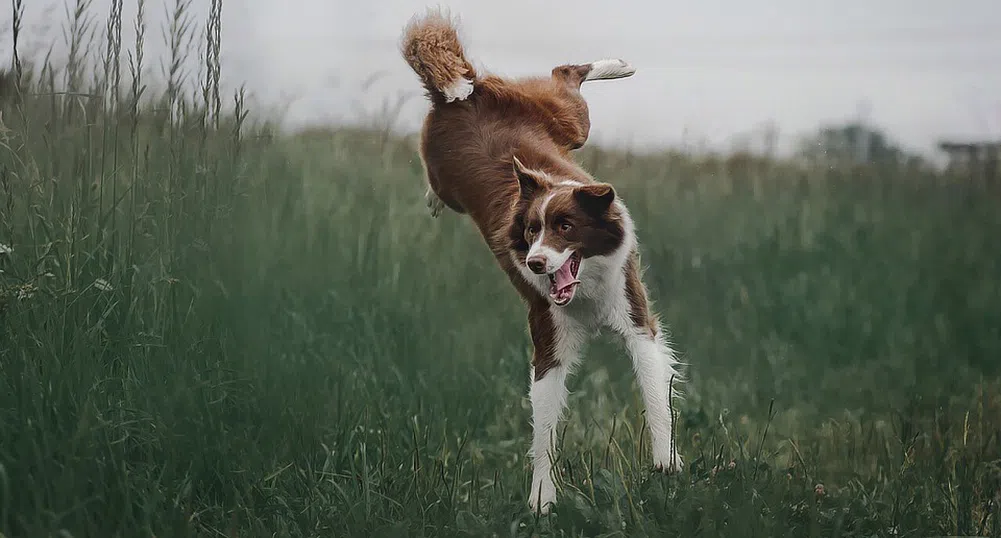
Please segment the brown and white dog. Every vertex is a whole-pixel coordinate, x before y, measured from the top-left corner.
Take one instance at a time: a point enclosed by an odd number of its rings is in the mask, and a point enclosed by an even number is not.
[[[556,66],[549,76],[513,80],[478,73],[466,58],[452,18],[434,9],[407,24],[400,44],[403,57],[420,78],[432,104],[423,126],[420,150],[429,185],[425,197],[434,218],[446,207],[471,217],[499,263],[528,306],[533,353],[530,395],[533,410],[532,477],[529,506],[545,514],[557,498],[548,451],[554,447],[556,427],[567,402],[566,376],[577,363],[582,346],[595,331],[606,327],[623,336],[642,390],[651,435],[654,467],[666,473],[681,470],[682,462],[674,447],[669,385],[678,363],[650,306],[641,276],[633,219],[611,185],[597,181],[571,158],[571,151],[584,145],[590,130],[588,107],[579,90],[582,82],[629,77],[636,71],[622,60],[601,60],[586,64]]]

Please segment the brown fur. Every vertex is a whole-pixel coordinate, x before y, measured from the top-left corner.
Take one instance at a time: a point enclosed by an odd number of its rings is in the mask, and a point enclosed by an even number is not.
[[[449,19],[435,12],[408,25],[403,36],[403,55],[428,89],[432,104],[421,131],[420,152],[430,187],[448,208],[471,217],[499,264],[528,305],[530,330],[534,347],[533,363],[537,380],[556,364],[553,347],[553,324],[550,301],[525,280],[514,263],[524,263],[530,242],[528,228],[530,223],[549,227],[557,248],[574,245],[584,257],[611,253],[621,241],[625,232],[617,209],[610,205],[616,194],[610,185],[597,182],[571,158],[571,151],[584,146],[590,130],[589,110],[579,88],[592,67],[588,65],[563,65],[552,69],[550,76],[513,79],[488,76],[478,77],[464,55]],[[645,292],[639,279],[638,265],[631,263],[628,267],[633,321],[640,327],[648,327],[652,318],[647,309]],[[468,99],[446,102],[440,90],[459,75],[474,81],[474,89]],[[548,193],[556,193],[548,206],[546,222],[539,221],[537,203]],[[585,186],[575,187],[558,184],[569,179]],[[572,229],[560,232],[561,223],[570,220]]]
[[[658,320],[649,305],[646,289],[642,281],[640,271],[640,262],[638,253],[634,252],[628,258],[625,270],[626,274],[626,295],[630,305],[630,317],[634,325],[639,328],[643,328],[652,337],[656,337],[658,329]]]
[[[558,360],[555,353],[555,346],[554,337],[556,329],[548,304],[544,303],[540,305],[530,304],[528,320],[530,334],[533,345],[533,350],[532,364],[535,370],[535,379],[540,380],[550,370],[558,365]]]
[[[522,181],[521,197],[515,207],[509,226],[509,246],[519,261],[523,261],[530,245],[539,233],[545,230],[544,244],[559,252],[571,247],[585,258],[611,254],[623,240],[624,230],[619,212],[611,203],[614,199],[614,189],[607,185],[594,183],[579,187],[561,185],[535,178],[531,172],[519,174],[526,179]],[[540,215],[540,205],[551,195],[545,216]]]

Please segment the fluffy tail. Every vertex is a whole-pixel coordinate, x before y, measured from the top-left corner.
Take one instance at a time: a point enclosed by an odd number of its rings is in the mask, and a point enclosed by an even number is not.
[[[455,24],[447,13],[432,9],[422,17],[415,16],[405,27],[400,46],[403,57],[420,78],[425,88],[433,99],[442,98],[447,102],[466,99],[472,92],[476,71],[464,55]]]

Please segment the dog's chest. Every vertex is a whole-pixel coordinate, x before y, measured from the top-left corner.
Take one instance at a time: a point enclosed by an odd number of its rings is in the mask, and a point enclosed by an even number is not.
[[[568,305],[560,309],[565,313],[565,317],[584,328],[591,330],[596,330],[607,327],[617,330],[621,329],[622,321],[628,318],[628,302],[625,292],[625,279],[607,276],[582,275],[578,296]]]

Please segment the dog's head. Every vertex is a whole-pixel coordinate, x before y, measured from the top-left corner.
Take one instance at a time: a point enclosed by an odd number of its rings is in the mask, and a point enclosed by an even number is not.
[[[541,280],[548,279],[548,295],[556,306],[565,306],[573,300],[582,270],[593,258],[610,256],[626,241],[622,207],[616,203],[616,193],[611,185],[584,180],[553,177],[528,169],[515,156],[513,166],[520,188],[520,195],[509,231],[510,246],[516,262],[524,266]]]

